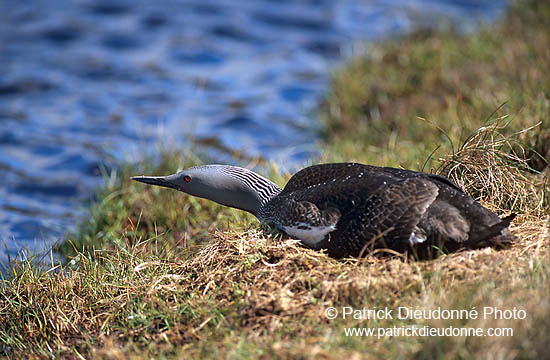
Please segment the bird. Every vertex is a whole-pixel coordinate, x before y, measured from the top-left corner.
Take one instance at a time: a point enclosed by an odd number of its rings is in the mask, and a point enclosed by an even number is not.
[[[194,166],[167,176],[135,176],[131,179],[142,183],[175,189],[190,195],[211,200],[217,203],[251,213],[261,222],[273,226],[310,248],[325,251],[333,258],[361,257],[378,249],[388,249],[400,253],[408,253],[431,257],[441,251],[456,251],[460,249],[474,249],[489,246],[501,247],[511,243],[514,238],[508,228],[516,214],[501,218],[468,195],[449,178],[439,175],[388,167],[381,167],[356,163],[330,163],[309,166],[295,173],[283,188],[264,177],[248,169],[236,166],[218,164]]]

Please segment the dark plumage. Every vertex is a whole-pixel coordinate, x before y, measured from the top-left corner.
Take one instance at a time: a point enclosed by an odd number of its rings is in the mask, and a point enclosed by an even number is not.
[[[336,229],[328,234],[326,238],[312,247],[327,250],[332,257],[340,257],[348,255],[357,256],[375,248],[385,247],[402,252],[412,247],[409,240],[412,233],[425,240],[419,248],[428,249],[434,243],[453,252],[461,247],[474,248],[505,243],[513,238],[506,229],[513,217],[502,219],[467,195],[450,180],[442,176],[392,168],[377,167],[353,163],[313,165],[300,171],[291,178],[281,193],[270,200],[265,211],[272,214],[269,218],[279,227],[285,227],[284,219],[290,220],[294,210],[307,203],[308,212],[326,223],[334,223]]]
[[[157,185],[173,187],[191,194],[211,199],[220,203],[252,212],[263,222],[272,223],[278,228],[299,239],[308,246],[317,249],[326,249],[331,257],[358,256],[377,248],[388,248],[400,252],[411,251],[422,257],[433,255],[433,244],[448,251],[454,251],[460,248],[476,248],[493,245],[498,246],[509,243],[514,237],[507,228],[514,215],[502,219],[467,195],[452,181],[442,176],[392,168],[372,166],[354,163],[335,163],[310,166],[296,173],[282,190],[268,180],[243,168],[212,165],[188,169],[170,177],[185,178],[205,176],[201,183],[210,182],[205,189],[195,190],[179,182],[175,185],[150,181],[159,178],[139,177],[133,179]],[[236,193],[224,195],[224,186]]]

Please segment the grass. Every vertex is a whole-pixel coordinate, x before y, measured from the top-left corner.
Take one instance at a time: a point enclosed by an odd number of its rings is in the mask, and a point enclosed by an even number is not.
[[[359,161],[376,164],[429,170],[450,176],[487,207],[501,213],[518,213],[510,229],[519,238],[516,244],[505,250],[486,249],[449,254],[430,261],[416,261],[398,256],[372,256],[338,261],[306,248],[258,223],[252,216],[169,190],[146,186],[127,180],[132,174],[166,174],[203,161],[188,154],[163,154],[161,162],[121,166],[118,173],[109,174],[88,219],[59,248],[71,261],[43,270],[29,261],[14,262],[2,281],[0,293],[0,355],[13,358],[283,358],[381,358],[398,359],[455,358],[538,359],[546,354],[547,335],[550,330],[550,184],[548,147],[550,94],[548,77],[550,6],[541,0],[515,4],[500,23],[465,37],[441,32],[419,32],[392,42],[373,45],[371,56],[353,60],[336,73],[322,110],[327,148],[323,161]],[[325,310],[330,306],[362,308],[465,309],[491,307],[526,310],[526,319],[413,320],[385,319],[378,320],[326,319]],[[494,337],[371,337],[345,336],[345,327],[388,328],[409,326],[511,328],[514,336]],[[271,164],[261,171],[282,186],[288,177]]]
[[[542,1],[525,1],[518,5],[496,26],[483,29],[471,36],[461,37],[451,33],[421,31],[401,39],[370,46],[369,56],[354,59],[334,74],[331,89],[324,104],[322,115],[325,125],[325,133],[329,140],[328,160],[355,159],[370,163],[428,169],[437,165],[437,154],[451,154],[463,140],[481,126],[497,122],[508,115],[507,135],[535,126],[533,131],[520,134],[513,140],[523,143],[530,166],[539,171],[545,168],[550,157],[550,105],[548,101],[550,94],[550,74],[547,69],[550,61],[548,30],[550,23],[549,7]],[[424,162],[430,155],[432,160]]]

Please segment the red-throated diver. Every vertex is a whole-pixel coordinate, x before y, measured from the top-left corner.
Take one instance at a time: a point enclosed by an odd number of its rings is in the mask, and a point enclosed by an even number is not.
[[[215,201],[220,204],[250,212],[262,222],[269,223],[314,249],[326,249],[332,257],[357,256],[376,248],[387,248],[402,252],[408,249],[436,244],[451,251],[461,248],[476,248],[507,243],[514,238],[507,228],[515,214],[502,219],[464,193],[459,187],[446,177],[401,169],[371,166],[355,163],[336,163],[310,166],[294,174],[283,189],[267,179],[245,168],[223,165],[207,165],[192,167],[169,176],[137,176],[132,179],[143,183],[173,188],[188,194]]]

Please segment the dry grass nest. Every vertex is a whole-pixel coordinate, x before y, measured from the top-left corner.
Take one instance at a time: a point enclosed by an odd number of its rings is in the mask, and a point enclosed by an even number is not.
[[[160,281],[155,281],[150,291],[155,291],[181,285],[195,295],[191,302],[215,301],[217,307],[224,308],[237,300],[241,305],[238,319],[254,331],[261,329],[276,331],[283,318],[302,318],[307,315],[322,319],[326,307],[353,304],[360,307],[369,304],[385,304],[390,307],[403,304],[407,294],[417,296],[425,291],[434,276],[444,292],[459,282],[481,280],[489,276],[495,279],[508,278],[515,272],[525,271],[525,264],[534,261],[548,261],[550,238],[548,227],[549,217],[526,221],[519,216],[510,230],[520,239],[510,249],[498,250],[490,248],[454,253],[429,261],[415,261],[404,258],[370,255],[362,259],[334,260],[323,253],[304,248],[297,240],[266,237],[257,228],[238,235],[218,232],[208,244],[190,261],[180,264],[177,271],[181,276],[164,278]],[[200,319],[195,326],[202,327],[208,319]]]

